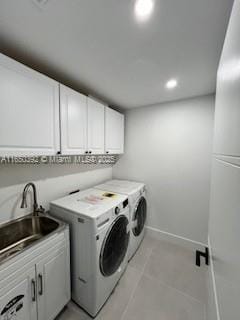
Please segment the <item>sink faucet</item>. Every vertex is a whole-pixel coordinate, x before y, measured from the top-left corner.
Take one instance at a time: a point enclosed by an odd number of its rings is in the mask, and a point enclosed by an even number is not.
[[[36,187],[34,183],[30,182],[25,186],[23,191],[22,196],[21,208],[27,208],[27,194],[29,187],[32,187],[33,191],[33,197],[34,201],[33,206],[33,215],[38,215],[40,213],[44,213],[45,211],[43,207],[42,206],[38,207],[37,198],[37,196]]]

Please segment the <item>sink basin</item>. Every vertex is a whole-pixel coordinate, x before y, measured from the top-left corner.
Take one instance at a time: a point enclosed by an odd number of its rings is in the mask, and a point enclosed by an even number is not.
[[[46,216],[35,216],[31,215],[10,222],[1,226],[0,227],[0,263],[4,260],[11,256],[19,253],[27,247],[57,230],[60,226],[61,222],[56,221],[56,220]]]

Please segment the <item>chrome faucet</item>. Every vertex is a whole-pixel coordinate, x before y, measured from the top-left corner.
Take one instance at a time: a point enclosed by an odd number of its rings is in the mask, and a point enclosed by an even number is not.
[[[38,207],[37,198],[37,196],[36,187],[34,183],[30,182],[25,186],[23,191],[22,196],[21,208],[27,208],[27,194],[29,187],[32,187],[33,191],[33,201],[34,199],[33,208],[33,215],[38,215],[40,213],[44,213],[45,211],[45,210],[42,206]]]

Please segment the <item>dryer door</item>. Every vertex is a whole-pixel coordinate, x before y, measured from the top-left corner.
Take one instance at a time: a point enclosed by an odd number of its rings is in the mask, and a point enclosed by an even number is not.
[[[141,197],[136,206],[133,216],[133,220],[132,222],[133,226],[132,230],[135,237],[139,236],[144,228],[146,220],[147,212],[147,203],[145,197]]]
[[[128,247],[130,234],[128,230],[128,226],[129,222],[126,216],[120,215],[114,222],[109,229],[103,242],[101,250],[100,259],[100,270],[104,276],[110,276],[115,273],[120,266],[126,255]]]

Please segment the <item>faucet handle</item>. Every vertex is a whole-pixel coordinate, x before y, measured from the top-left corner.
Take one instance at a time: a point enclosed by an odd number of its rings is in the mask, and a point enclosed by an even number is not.
[[[45,209],[40,205],[39,209],[38,207],[37,209],[38,210],[36,210],[38,214],[41,213],[39,214],[44,214],[45,213]]]
[[[45,212],[45,208],[42,207],[42,205],[40,205],[40,210],[43,214]]]

